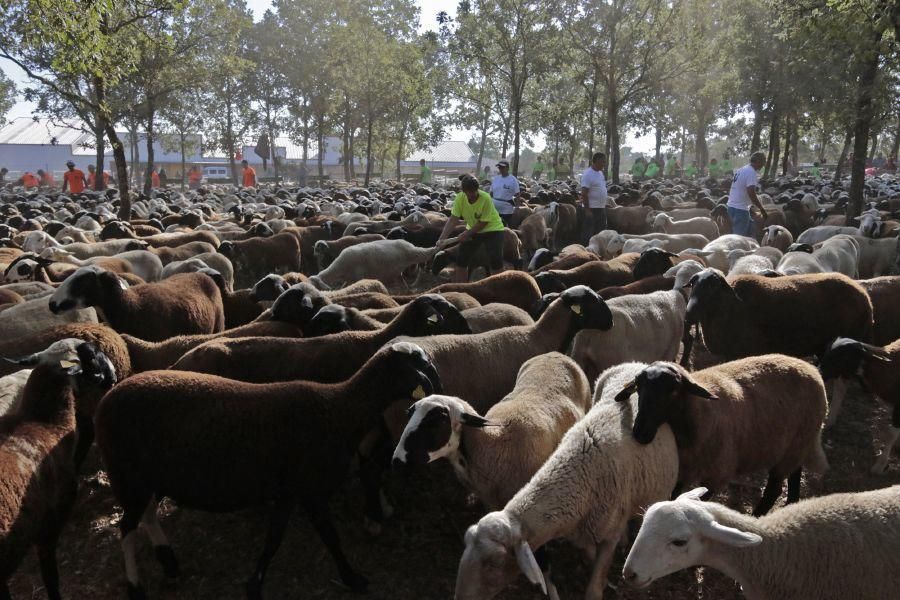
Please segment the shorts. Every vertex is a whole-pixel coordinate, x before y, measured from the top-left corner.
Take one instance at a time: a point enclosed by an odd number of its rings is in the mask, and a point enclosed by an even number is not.
[[[494,231],[496,232],[479,233],[475,234],[471,239],[461,243],[459,247],[459,252],[457,260],[457,265],[469,268],[474,266],[473,261],[479,249],[483,247],[487,257],[491,270],[498,271],[502,270],[503,266],[503,257],[504,231]]]
[[[753,224],[749,210],[745,210],[727,206],[727,213],[731,222],[733,234],[740,235],[746,237],[752,237],[752,228]]]

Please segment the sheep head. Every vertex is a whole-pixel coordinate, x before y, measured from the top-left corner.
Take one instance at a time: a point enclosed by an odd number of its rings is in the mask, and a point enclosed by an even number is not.
[[[722,304],[730,298],[737,299],[736,294],[721,272],[715,269],[706,269],[694,275],[685,286],[692,289],[691,297],[687,304],[686,319],[686,324],[696,324],[705,316],[715,313]]]
[[[763,540],[758,534],[746,532],[717,523],[713,514],[700,499],[708,491],[701,487],[681,495],[675,500],[656,503],[650,507],[644,516],[644,521],[623,568],[623,579],[630,585],[637,588],[647,587],[655,580],[684,568],[707,563],[706,555],[710,540],[731,547],[739,548],[758,544]]]
[[[660,248],[646,248],[641,252],[638,260],[635,264],[633,270],[633,276],[636,281],[650,276],[663,274],[674,265],[674,258],[678,258],[678,255]]]
[[[610,330],[613,325],[612,313],[605,301],[595,292],[586,286],[580,285],[568,289],[560,295],[559,301],[565,304],[575,316],[576,324],[582,329],[589,329]]]
[[[837,338],[831,344],[819,361],[818,367],[823,379],[828,380],[836,378],[848,378],[855,377],[859,378],[868,360],[890,362],[890,358],[882,348],[848,338]]]
[[[117,381],[115,368],[110,360],[94,343],[75,338],[66,338],[55,342],[43,351],[21,358],[7,360],[16,364],[28,367],[44,366],[61,375],[76,376],[83,382],[98,385],[104,389],[110,389]]]
[[[50,297],[49,304],[50,311],[55,314],[75,309],[98,305],[106,298],[111,297],[122,290],[127,289],[127,284],[114,274],[94,265],[90,265],[78,269],[62,283]]]
[[[301,283],[293,286],[278,296],[272,307],[272,320],[281,321],[291,323],[302,329],[322,307],[331,302],[322,293],[313,286],[307,283]]]
[[[288,290],[290,286],[281,275],[275,274],[269,274],[252,286],[250,297],[254,302],[273,302],[283,293]]]
[[[545,580],[531,548],[519,525],[502,510],[485,515],[479,522],[468,529],[465,536],[465,547],[458,570],[455,593],[455,600],[472,600],[493,597],[515,580],[521,571],[534,584],[539,585],[545,594],[547,590]]]
[[[650,444],[655,438],[656,432],[662,424],[669,423],[678,438],[690,440],[690,428],[684,421],[684,396],[690,395],[708,399],[716,399],[714,395],[694,381],[684,368],[674,363],[658,361],[648,366],[640,372],[633,382],[625,386],[615,397],[616,402],[624,402],[636,391],[638,395],[638,410],[635,418],[632,432],[635,439],[642,444]]]

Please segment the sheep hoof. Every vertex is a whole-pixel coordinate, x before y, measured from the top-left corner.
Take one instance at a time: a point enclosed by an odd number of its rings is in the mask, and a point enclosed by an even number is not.
[[[127,593],[129,600],[146,600],[147,596],[143,589],[140,585],[135,585],[129,582],[127,585]]]
[[[369,535],[373,537],[377,537],[381,535],[383,529],[382,524],[369,518],[365,516],[363,525],[364,529]]]
[[[162,546],[157,546],[155,549],[155,554],[158,561],[162,566],[164,574],[168,578],[177,578],[180,573],[179,565],[171,546],[166,545]]]

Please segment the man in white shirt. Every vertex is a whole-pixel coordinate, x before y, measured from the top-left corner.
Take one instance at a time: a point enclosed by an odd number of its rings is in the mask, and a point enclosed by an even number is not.
[[[584,171],[580,182],[581,192],[580,196],[583,208],[582,231],[582,238],[585,244],[594,235],[605,229],[607,222],[606,209],[608,197],[605,177],[603,172],[606,165],[606,156],[600,152],[593,154],[591,166]]]
[[[518,201],[520,192],[520,186],[516,177],[509,174],[509,164],[507,160],[502,160],[496,164],[500,174],[494,176],[491,182],[491,194],[494,205],[500,215],[504,225],[508,226],[516,205]]]
[[[752,238],[753,223],[750,213],[751,205],[755,205],[760,211],[764,221],[767,217],[767,213],[758,198],[756,191],[756,187],[758,180],[757,172],[761,169],[765,162],[765,153],[757,152],[750,156],[750,163],[741,168],[734,174],[727,204],[727,210],[732,226],[732,233]]]

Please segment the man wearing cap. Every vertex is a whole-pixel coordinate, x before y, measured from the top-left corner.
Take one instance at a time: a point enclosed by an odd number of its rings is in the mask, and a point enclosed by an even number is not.
[[[591,166],[586,169],[582,176],[580,185],[581,189],[581,200],[583,208],[582,231],[582,237],[586,245],[589,238],[605,229],[607,222],[606,209],[608,196],[605,177],[603,172],[606,165],[606,156],[600,152],[593,154]]]
[[[63,179],[62,190],[64,193],[67,189],[74,194],[81,193],[87,185],[87,181],[83,172],[75,167],[75,163],[71,160],[66,163],[68,169],[64,174]]]
[[[508,226],[520,194],[520,188],[519,183],[516,177],[509,174],[509,164],[507,160],[502,160],[497,163],[499,174],[494,176],[491,182],[491,194],[495,208],[499,214],[504,225]]]

